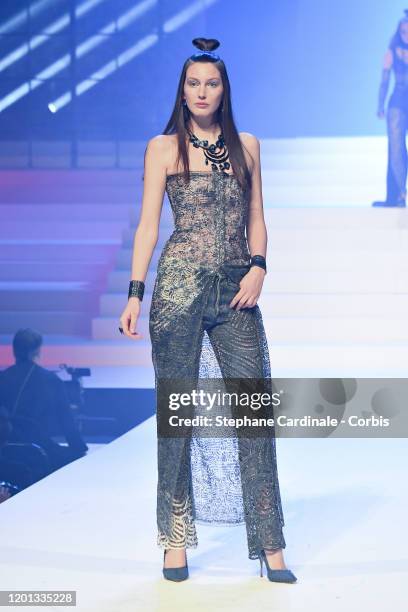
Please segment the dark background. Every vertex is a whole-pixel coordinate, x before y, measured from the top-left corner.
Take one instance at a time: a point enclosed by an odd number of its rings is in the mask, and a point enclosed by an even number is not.
[[[340,3],[323,0],[222,0],[190,2],[183,0],[136,1],[132,0],[3,0],[0,4],[0,137],[5,148],[9,141],[27,140],[86,141],[126,140],[143,141],[163,131],[173,106],[182,63],[194,50],[190,40],[197,36],[215,37],[221,41],[220,53],[226,63],[231,83],[234,114],[239,130],[250,131],[262,138],[309,136],[373,135],[384,133],[384,124],[375,116],[377,92],[383,55],[404,7],[399,1],[344,0]],[[72,100],[53,114],[47,106],[66,93]],[[76,50],[93,40],[103,41],[78,58]],[[75,88],[85,83],[94,85],[79,95],[75,95]],[[119,58],[132,49],[135,57],[125,63]],[[24,87],[28,93],[13,101],[13,93]],[[126,25],[126,15],[131,9],[139,15]],[[54,32],[60,19],[66,20],[66,26]],[[8,66],[3,65],[12,52],[16,55]],[[136,55],[137,44],[147,47]],[[78,14],[92,3],[93,7],[82,15]],[[39,36],[45,41],[38,46]]]

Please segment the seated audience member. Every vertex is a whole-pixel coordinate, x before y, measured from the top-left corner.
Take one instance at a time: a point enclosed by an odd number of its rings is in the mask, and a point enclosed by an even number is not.
[[[13,430],[9,441],[33,442],[41,445],[48,454],[52,471],[84,455],[88,449],[74,421],[64,383],[56,374],[37,364],[35,360],[39,357],[43,337],[33,329],[18,329],[13,340],[13,349],[15,364],[0,372],[0,404],[6,408]],[[65,436],[68,446],[61,445],[52,440],[52,434]]]

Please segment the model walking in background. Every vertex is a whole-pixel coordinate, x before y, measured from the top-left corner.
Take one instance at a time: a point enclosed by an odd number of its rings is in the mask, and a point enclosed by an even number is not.
[[[406,144],[406,135],[408,124],[408,10],[406,10],[405,15],[400,21],[394,34],[384,57],[381,82],[379,90],[377,116],[382,119],[385,115],[385,102],[389,86],[391,70],[393,70],[395,78],[395,86],[389,101],[387,111],[388,155],[387,180],[387,188],[386,201],[375,201],[372,206],[379,206],[402,207],[406,206],[407,151]]]

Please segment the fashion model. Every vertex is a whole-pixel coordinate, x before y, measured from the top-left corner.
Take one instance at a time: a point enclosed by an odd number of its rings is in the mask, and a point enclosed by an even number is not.
[[[389,85],[391,69],[395,77],[395,85],[387,107],[388,160],[387,175],[387,193],[385,201],[375,201],[372,206],[406,207],[407,154],[406,141],[406,133],[408,125],[408,10],[406,10],[405,15],[399,22],[396,32],[391,39],[383,61],[382,76],[379,89],[377,114],[379,118],[384,118],[385,114],[384,107]]]
[[[175,226],[160,255],[150,308],[149,327],[157,391],[160,381],[211,379],[270,379],[269,351],[258,302],[267,270],[265,261],[267,236],[263,212],[259,140],[249,133],[238,133],[233,119],[230,85],[224,61],[213,51],[221,44],[215,39],[195,38],[192,43],[200,50],[185,61],[180,78],[174,108],[163,134],[154,137],[147,144],[144,163],[144,187],[141,216],[135,234],[128,302],[120,318],[120,332],[135,340],[141,337],[136,328],[144,292],[144,281],[157,240],[164,192],[168,194]],[[198,547],[196,522],[226,525],[245,524],[249,559],[259,559],[261,576],[264,562],[270,581],[294,583],[297,579],[285,565],[282,552],[286,545],[282,530],[284,524],[278,480],[274,430],[272,426],[267,436],[174,436],[158,435],[157,544],[164,552],[163,577],[177,582],[189,578],[186,549]],[[157,419],[166,418],[162,404],[157,402]]]

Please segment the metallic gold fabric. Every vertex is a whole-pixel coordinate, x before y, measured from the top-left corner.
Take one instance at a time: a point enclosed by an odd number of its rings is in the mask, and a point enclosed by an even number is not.
[[[250,257],[245,232],[248,210],[248,198],[234,175],[220,172],[197,171],[190,173],[190,183],[185,182],[181,173],[167,177],[167,191],[175,222],[175,229],[166,243],[160,257],[152,298],[149,323],[156,388],[160,379],[271,378],[268,346],[259,306],[234,310],[228,305],[239,289],[239,282],[249,269]],[[261,548],[278,549],[286,546],[282,530],[284,523],[279,487],[274,436],[260,438],[202,437],[197,430],[190,438],[169,438],[158,436],[157,543],[162,548],[195,548],[198,543],[195,522],[229,525],[246,523],[249,559],[257,559]]]

